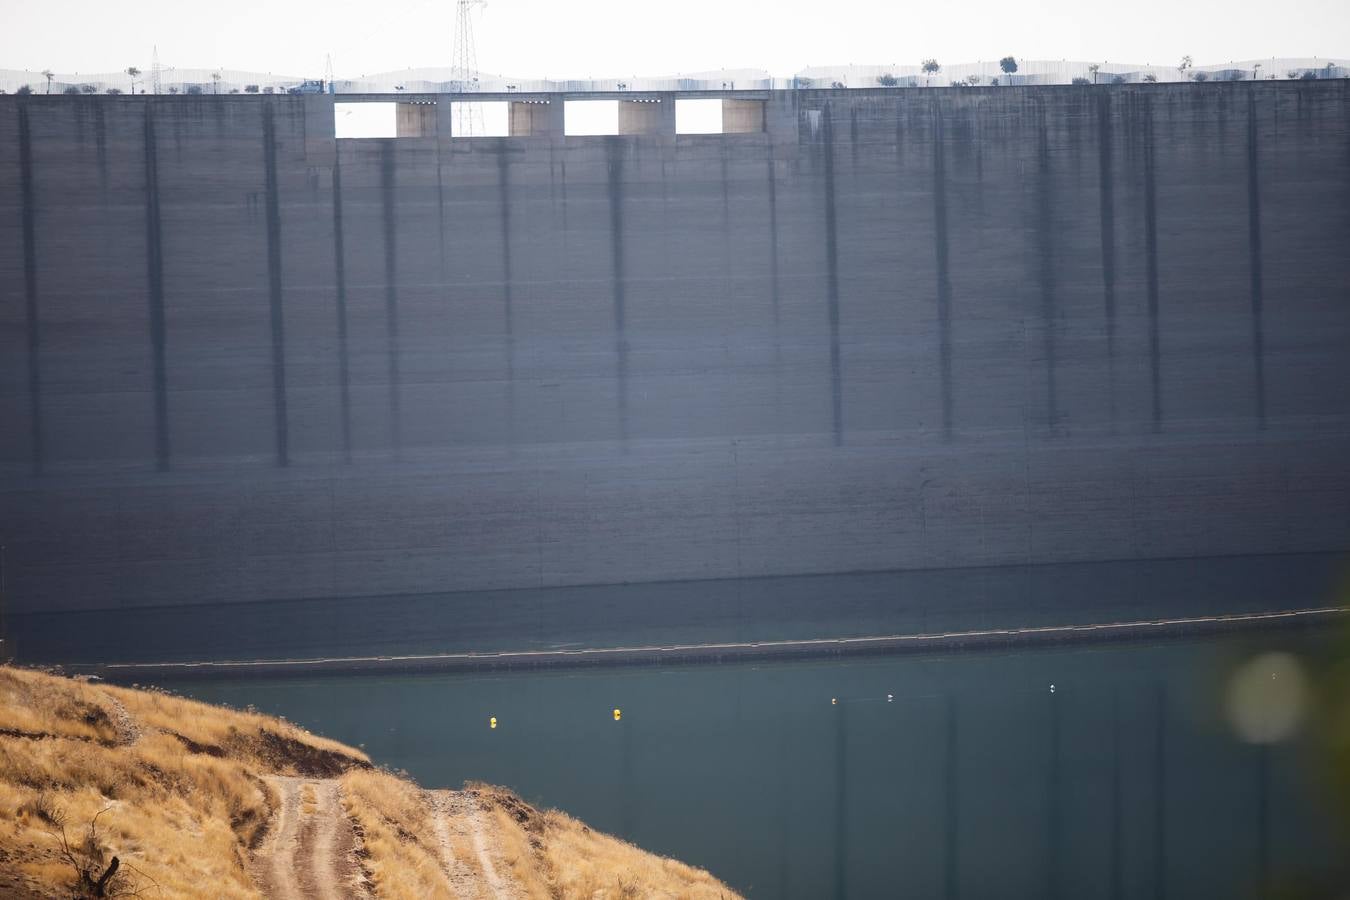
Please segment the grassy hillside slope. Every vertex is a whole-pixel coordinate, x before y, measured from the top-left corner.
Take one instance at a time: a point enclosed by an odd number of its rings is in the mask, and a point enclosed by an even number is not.
[[[560,812],[536,810],[504,789],[478,784],[461,791],[430,791],[374,766],[365,754],[275,718],[198,703],[156,692],[111,686],[0,666],[0,897],[134,896],[235,898],[308,896],[413,898],[732,897],[733,892],[705,872],[652,854],[590,829]]]

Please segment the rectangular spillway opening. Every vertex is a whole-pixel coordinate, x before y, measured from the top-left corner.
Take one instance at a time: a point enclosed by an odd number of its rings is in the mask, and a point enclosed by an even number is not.
[[[619,135],[619,102],[614,100],[590,100],[578,101],[566,100],[564,108],[564,124],[565,134],[569,136]]]
[[[505,137],[510,135],[510,104],[505,101],[467,101],[469,102],[451,102],[451,137]]]
[[[398,136],[397,104],[392,102],[357,102],[355,103],[335,103],[335,136],[339,139],[366,138],[392,138]]]
[[[723,132],[723,101],[717,98],[701,99],[677,99],[675,108],[676,112],[676,133],[681,134],[719,134]]]

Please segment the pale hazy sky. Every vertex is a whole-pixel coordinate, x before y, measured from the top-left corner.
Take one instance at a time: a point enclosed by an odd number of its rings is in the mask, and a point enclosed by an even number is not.
[[[479,70],[522,77],[659,75],[724,68],[761,68],[783,76],[810,65],[915,63],[929,55],[949,64],[994,59],[1010,53],[1022,58],[1097,60],[1171,64],[1186,53],[1202,64],[1254,58],[1316,56],[1333,59],[1350,52],[1350,0],[1291,0],[1287,2],[1130,0],[1108,3],[1089,0],[926,0],[922,3],[699,0],[659,3],[642,0],[492,0],[475,15]],[[238,69],[321,77],[325,55],[332,53],[337,77],[451,63],[454,0],[291,0],[217,0],[211,3],[151,0],[137,2],[0,0],[0,67],[92,73],[149,66],[154,44],[164,66]]]

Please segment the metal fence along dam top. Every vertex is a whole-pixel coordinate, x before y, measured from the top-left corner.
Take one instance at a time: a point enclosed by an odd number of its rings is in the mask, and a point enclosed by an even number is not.
[[[722,135],[677,135],[673,94],[624,94],[617,136],[565,136],[561,97],[510,96],[510,137],[452,137],[448,97],[400,97],[397,139],[335,140],[333,96],[5,96],[0,99],[0,529],[9,610],[21,612],[1059,562],[1337,551],[1350,541],[1350,80],[1007,88],[725,92]]]

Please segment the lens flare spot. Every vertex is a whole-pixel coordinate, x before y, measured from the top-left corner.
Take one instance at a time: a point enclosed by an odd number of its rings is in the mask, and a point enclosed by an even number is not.
[[[1227,718],[1240,739],[1251,743],[1268,744],[1286,740],[1297,731],[1304,717],[1308,700],[1307,680],[1300,662],[1289,653],[1271,652],[1256,656],[1236,669],[1229,679],[1226,701]]]

